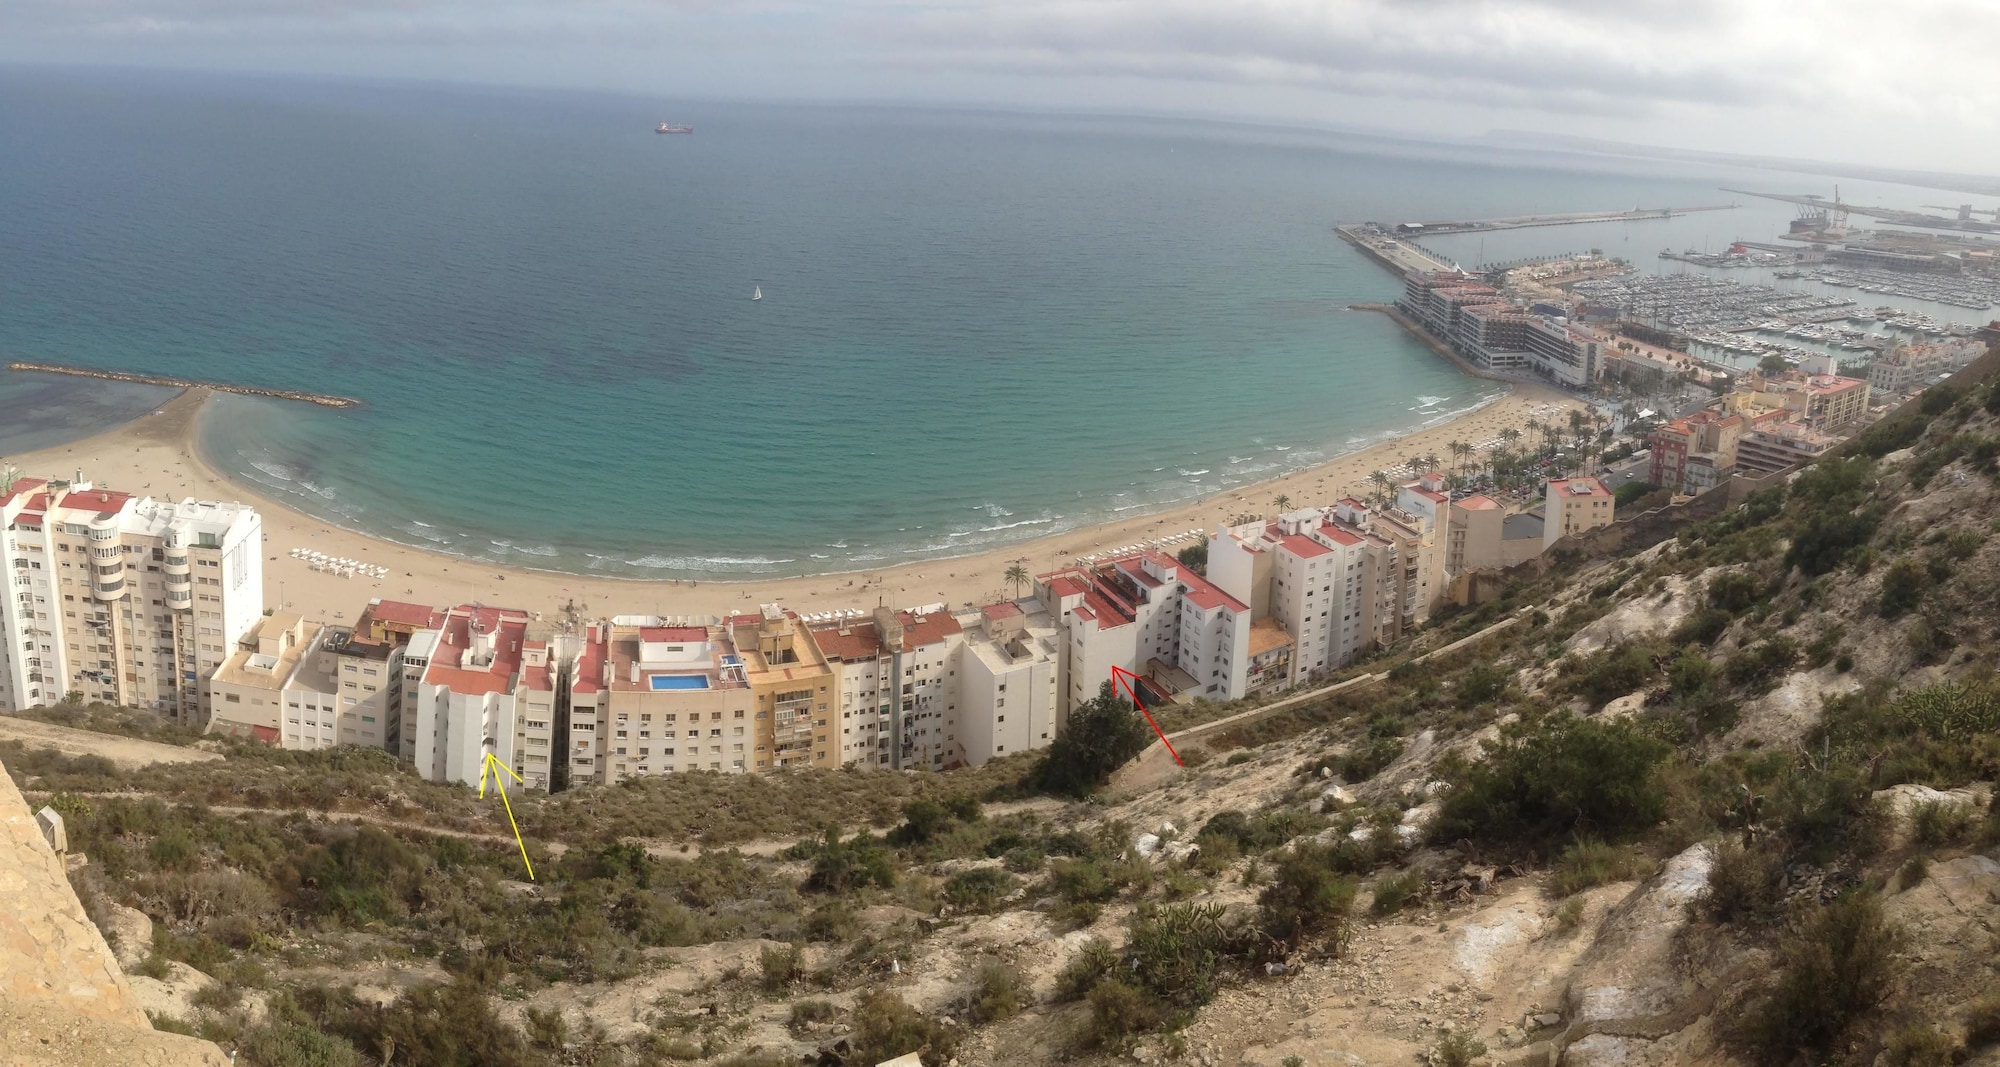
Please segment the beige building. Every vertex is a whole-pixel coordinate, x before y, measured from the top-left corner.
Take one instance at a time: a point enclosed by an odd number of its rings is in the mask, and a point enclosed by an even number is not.
[[[1545,496],[1543,551],[1562,538],[1609,524],[1614,520],[1614,495],[1594,476],[1569,479],[1553,479],[1548,483]]]
[[[833,709],[837,703],[835,671],[813,642],[810,630],[792,613],[775,604],[765,604],[756,615],[731,616],[724,624],[742,660],[745,679],[752,689],[755,714],[748,737],[755,744],[749,762],[732,765],[733,770],[761,770],[805,766],[838,766],[840,753]],[[731,732],[732,744],[744,735]]]
[[[237,645],[263,615],[261,519],[254,510],[239,504],[189,500],[176,504],[104,489],[87,483],[17,479],[0,486],[0,523],[6,530],[0,545],[0,566],[10,577],[9,594],[0,605],[0,706],[51,706],[71,694],[81,699],[157,710],[186,725],[200,727],[206,720],[204,680],[236,652]]]
[[[738,773],[756,769],[755,695],[747,679],[745,662],[724,628],[647,616],[619,616],[592,630],[592,638],[601,641],[601,653],[587,646],[578,663],[578,681],[586,684],[585,665],[596,661],[603,665],[602,681],[581,702],[573,687],[568,739],[573,785],[593,781],[610,785],[629,777],[695,772]]]

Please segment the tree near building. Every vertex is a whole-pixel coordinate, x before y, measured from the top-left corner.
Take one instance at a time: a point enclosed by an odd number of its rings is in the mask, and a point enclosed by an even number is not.
[[[1013,586],[1016,598],[1020,596],[1021,586],[1029,580],[1028,570],[1022,562],[1016,561],[1006,569],[1003,578]]]
[[[1108,678],[1096,698],[1078,705],[1069,714],[1065,729],[1055,740],[1030,775],[1030,784],[1041,790],[1073,796],[1085,796],[1102,786],[1116,769],[1138,755],[1152,738],[1152,731],[1130,701],[1116,694]]]

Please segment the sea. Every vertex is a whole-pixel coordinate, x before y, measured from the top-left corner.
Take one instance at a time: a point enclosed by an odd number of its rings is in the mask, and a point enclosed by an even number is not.
[[[1260,125],[1085,114],[712,102],[615,95],[250,76],[0,67],[0,356],[359,397],[354,411],[227,395],[211,410],[200,448],[231,475],[324,520],[396,541],[516,566],[629,577],[727,579],[852,570],[964,554],[1205,497],[1455,416],[1497,396],[1355,302],[1393,300],[1401,283],[1337,239],[1335,224],[1730,203],[1718,185],[1815,191],[1828,179],[1691,164]],[[1489,249],[1455,238],[1449,254],[1492,261],[1517,252],[1597,247],[1651,266],[1657,249],[1774,237],[1794,209],[1765,202],[1665,221],[1515,230]],[[69,440],[144,414],[168,394],[145,387],[0,372],[0,456]],[[693,124],[692,135],[655,135],[659,121]]]

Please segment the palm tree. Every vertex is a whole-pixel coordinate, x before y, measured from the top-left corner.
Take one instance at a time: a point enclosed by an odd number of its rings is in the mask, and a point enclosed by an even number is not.
[[[1512,427],[1507,427],[1501,431],[1499,436],[1508,444],[1510,445],[1519,440],[1523,435],[1520,429]]]
[[[1004,579],[1014,586],[1016,598],[1020,596],[1020,586],[1029,580],[1029,572],[1023,563],[1016,561],[1007,568],[1003,575]]]
[[[1385,495],[1391,479],[1385,471],[1377,470],[1370,473],[1370,479],[1376,486],[1379,495]]]
[[[1424,457],[1425,465],[1425,472],[1437,471],[1440,467],[1440,460],[1437,454],[1433,452],[1428,454]]]
[[[1452,455],[1455,461],[1461,461],[1466,452],[1466,447],[1464,443],[1455,439],[1448,443],[1447,448],[1448,452]]]
[[[1281,492],[1274,498],[1273,505],[1276,510],[1281,513],[1289,510],[1291,503],[1289,496]]]

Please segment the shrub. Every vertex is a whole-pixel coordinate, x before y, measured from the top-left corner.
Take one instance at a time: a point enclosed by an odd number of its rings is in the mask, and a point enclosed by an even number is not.
[[[1030,776],[1035,788],[1064,795],[1085,796],[1102,786],[1116,769],[1142,752],[1153,733],[1131,703],[1115,694],[1110,681],[1104,682],[1097,697],[1078,705],[1070,714],[1066,728],[1051,745]]]
[[[1629,642],[1603,650],[1588,658],[1570,683],[1571,690],[1585,696],[1594,707],[1645,687],[1658,669],[1651,646],[1636,642]]]
[[[1786,568],[1796,567],[1809,577],[1827,573],[1837,568],[1850,552],[1868,543],[1881,519],[1881,510],[1875,506],[1857,512],[1813,513],[1795,535],[1785,558]]]
[[[1773,800],[1783,832],[1795,856],[1808,862],[1825,863],[1846,852],[1865,853],[1875,845],[1880,818],[1872,803],[1872,792],[1865,769],[1841,759],[1823,763],[1805,761],[1781,780]]]
[[[1484,843],[1542,846],[1571,835],[1594,834],[1608,841],[1620,841],[1656,825],[1666,814],[1666,789],[1659,770],[1672,748],[1663,742],[1638,732],[1630,722],[1605,723],[1566,716],[1552,716],[1511,726],[1489,747],[1483,761],[1444,768],[1455,781],[1432,828],[1432,840],[1447,843],[1468,839]]]
[[[769,994],[781,993],[803,976],[803,954],[798,946],[765,947],[760,953],[761,985],[764,991]]]
[[[838,828],[827,830],[823,843],[817,847],[812,870],[802,888],[809,892],[840,894],[871,886],[886,888],[894,884],[895,870],[889,854],[866,832],[842,842]]]
[[[808,1029],[811,1025],[828,1023],[837,1018],[839,1008],[828,1000],[808,999],[792,1003],[787,1022],[787,1027],[796,1033]]]
[[[1903,934],[1884,917],[1879,900],[1872,893],[1852,892],[1813,910],[1784,934],[1774,950],[1775,976],[1766,995],[1748,1017],[1750,1033],[1770,1061],[1826,1057],[1857,1024],[1874,1012],[1892,992],[1900,970],[1896,956]]]
[[[924,1067],[941,1067],[953,1057],[957,1047],[957,1037],[950,1027],[917,1012],[893,992],[878,989],[855,1009],[849,1052],[844,1061],[845,1067],[868,1067],[913,1052],[920,1052]]]
[[[1344,781],[1357,784],[1368,781],[1402,754],[1405,743],[1398,737],[1371,737],[1366,742],[1343,756],[1337,770]]]
[[[1496,664],[1484,664],[1465,671],[1458,680],[1457,694],[1463,704],[1468,705],[1484,704],[1499,697],[1510,680],[1510,673],[1506,668]]]
[[[1913,561],[1906,559],[1895,563],[1884,573],[1878,603],[1878,611],[1885,618],[1894,619],[1913,609],[1921,602],[1928,580],[1925,570]]]
[[[248,1063],[275,1067],[362,1067],[366,1061],[352,1044],[311,1027],[290,1022],[273,1022],[251,1028],[245,1032],[239,1042],[239,1049]]]
[[[1705,647],[1713,644],[1726,631],[1733,617],[1727,612],[1711,607],[1699,607],[1689,613],[1670,635],[1669,640],[1675,645],[1698,644]]]
[[[1761,843],[1745,848],[1735,842],[1724,842],[1716,847],[1707,883],[1693,902],[1695,912],[1717,923],[1759,926],[1775,921],[1782,915],[1784,904],[1784,869],[1781,856]]]
[[[1377,880],[1370,909],[1373,914],[1380,916],[1392,915],[1418,899],[1428,885],[1423,872],[1416,867]]]
[[[1004,1020],[1016,1014],[1025,1006],[1028,996],[1025,980],[1017,970],[1001,963],[987,963],[981,967],[967,1005],[967,1016],[973,1022],[983,1024]]]
[[[1762,584],[1754,574],[1747,571],[1733,571],[1718,576],[1710,582],[1707,592],[1708,603],[1715,608],[1733,615],[1738,614],[1755,605],[1762,595]]]
[[[1724,676],[1731,684],[1757,692],[1768,690],[1801,656],[1795,643],[1781,635],[1740,651],[1730,657],[1723,669]]]
[[[1923,1023],[1913,1023],[1898,1030],[1888,1041],[1881,1061],[1885,1067],[1951,1067],[1956,1061],[1957,1046],[1934,1027]]]
[[[946,880],[943,891],[945,900],[957,910],[985,913],[994,911],[1015,886],[1016,878],[1001,868],[981,867],[955,873]]]
[[[1110,975],[1119,963],[1119,954],[1103,940],[1093,938],[1083,944],[1076,954],[1056,976],[1054,999],[1060,1003],[1083,999],[1100,982]]]
[[[1946,800],[1921,801],[1912,806],[1910,813],[1912,839],[1918,844],[1933,848],[1941,847],[1960,843],[1969,836],[1975,822],[1974,813],[1969,805]]]
[[[1089,990],[1090,1021],[1085,1044],[1116,1045],[1134,1035],[1144,1033],[1165,1026],[1172,1016],[1172,1010],[1144,991],[1117,979],[1108,979],[1098,983]]]
[[[895,838],[899,843],[924,843],[929,841],[950,822],[951,815],[944,805],[930,799],[918,799],[904,806],[903,811],[905,822],[903,826],[898,828]]]
[[[1431,1051],[1431,1067],[1468,1067],[1488,1051],[1487,1046],[1471,1031],[1446,1029]]]
[[[1684,699],[1692,698],[1706,693],[1719,672],[1713,662],[1706,657],[1693,652],[1684,652],[1669,665],[1668,674],[1670,689],[1675,696]]]
[[[1973,1004],[1966,1015],[1966,1044],[1969,1049],[1977,1050],[2000,1043],[2000,993],[1989,993]]]
[[[1649,859],[1633,848],[1609,845],[1597,840],[1586,838],[1573,843],[1562,853],[1555,867],[1551,887],[1560,896],[1569,896],[1599,885],[1645,877],[1654,866]]]
[[[1295,948],[1307,939],[1330,934],[1338,944],[1357,889],[1354,879],[1337,872],[1335,847],[1304,843],[1279,859],[1271,883],[1260,893],[1261,925],[1267,936]]]
[[[1144,910],[1134,917],[1128,949],[1133,961],[1131,976],[1142,988],[1178,1008],[1195,1008],[1210,1001],[1218,988],[1218,970],[1235,939],[1223,921],[1223,911],[1219,905],[1185,904]]]

